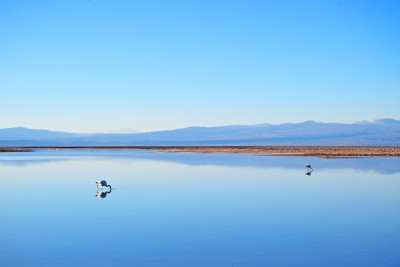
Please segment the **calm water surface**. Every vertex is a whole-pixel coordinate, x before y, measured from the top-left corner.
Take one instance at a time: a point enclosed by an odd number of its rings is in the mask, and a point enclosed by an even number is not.
[[[321,159],[317,158],[232,155],[169,154],[145,151],[43,151],[31,153],[0,153],[0,266],[18,266],[400,266],[400,158]],[[98,193],[95,182],[103,178],[113,186],[111,193],[103,193],[103,198],[95,197]],[[305,175],[305,163],[309,163],[315,168],[310,176]]]

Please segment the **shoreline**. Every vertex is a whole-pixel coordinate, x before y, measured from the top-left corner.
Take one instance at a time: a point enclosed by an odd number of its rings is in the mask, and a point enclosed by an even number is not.
[[[313,156],[329,158],[340,157],[400,157],[400,146],[391,147],[387,146],[377,147],[379,146],[31,146],[29,147],[0,147],[0,152],[33,152],[36,150],[45,150],[76,149],[116,150],[152,150],[176,153],[184,152],[189,153],[216,154],[252,154],[259,155],[282,156]]]

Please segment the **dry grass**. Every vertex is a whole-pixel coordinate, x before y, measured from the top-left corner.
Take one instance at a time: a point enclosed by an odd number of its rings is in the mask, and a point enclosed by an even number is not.
[[[137,150],[141,149],[148,150],[153,150],[169,152],[211,153],[214,154],[257,154],[264,155],[287,156],[314,156],[330,158],[331,157],[360,157],[383,156],[397,157],[400,156],[400,147],[386,147],[354,146],[86,146],[82,147],[76,146],[51,147],[45,146],[40,147],[4,147],[0,148],[0,152],[20,152],[31,151],[41,149],[79,149],[118,150]]]
[[[0,147],[0,152],[29,152],[34,150],[26,148],[18,147]]]

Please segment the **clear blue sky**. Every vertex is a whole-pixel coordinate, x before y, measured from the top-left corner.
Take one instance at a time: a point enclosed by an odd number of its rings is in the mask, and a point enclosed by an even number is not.
[[[371,120],[388,117],[400,120],[400,1],[332,1],[328,0],[290,1],[231,1],[205,0],[159,1],[145,0],[141,1],[99,0],[38,1],[0,0],[0,128],[19,126],[76,132],[108,132],[123,128],[132,128],[142,131],[169,129],[191,126],[297,122],[312,120],[327,122],[351,122],[359,120]]]

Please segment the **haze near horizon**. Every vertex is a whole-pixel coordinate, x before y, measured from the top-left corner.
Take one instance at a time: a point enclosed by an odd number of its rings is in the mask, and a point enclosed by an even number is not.
[[[0,128],[23,127],[74,132],[117,132],[121,129],[141,132],[181,128],[192,126],[247,125],[262,123],[276,124],[290,122],[314,121],[351,123],[357,121],[384,118],[400,119],[400,111],[397,103],[400,98],[400,53],[399,17],[400,3],[392,1],[169,1],[95,1],[39,1],[0,1],[0,111]]]

